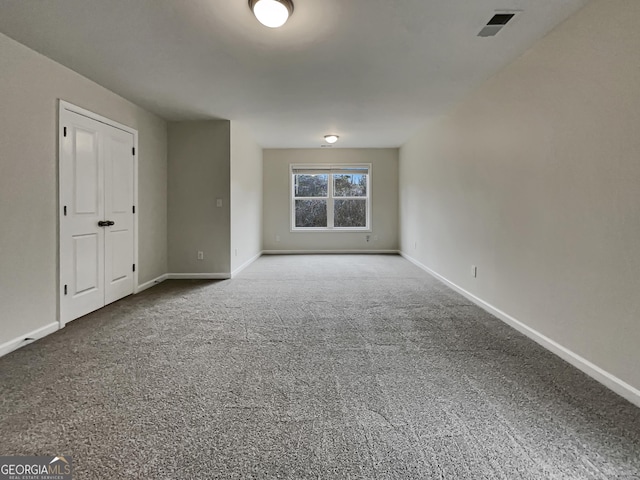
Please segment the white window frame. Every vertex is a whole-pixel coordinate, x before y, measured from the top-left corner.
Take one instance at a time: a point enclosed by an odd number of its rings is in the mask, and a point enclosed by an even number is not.
[[[297,232],[372,232],[372,216],[371,212],[372,196],[371,190],[372,178],[372,165],[369,163],[358,163],[356,164],[290,164],[289,169],[289,177],[290,231]],[[366,227],[334,227],[334,200],[339,199],[366,199]],[[338,174],[339,176],[341,170],[367,169],[367,197],[333,197],[334,186],[333,175]],[[295,201],[306,199],[327,199],[327,227],[296,227],[295,222]],[[319,174],[325,174],[329,175],[327,197],[296,197],[295,193],[294,170],[317,170]]]

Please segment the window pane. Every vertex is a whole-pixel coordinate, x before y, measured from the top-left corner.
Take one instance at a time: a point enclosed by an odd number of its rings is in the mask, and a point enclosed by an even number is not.
[[[366,200],[362,199],[343,199],[339,200],[335,200],[334,207],[334,227],[366,227]]]
[[[365,197],[367,193],[366,189],[367,185],[367,174],[334,174],[334,196],[339,197],[353,197],[351,196]]]
[[[313,175],[307,174],[294,174],[295,196],[298,197],[326,197],[328,192],[328,175],[326,174]]]
[[[295,200],[295,226],[307,228],[327,227],[327,200]]]

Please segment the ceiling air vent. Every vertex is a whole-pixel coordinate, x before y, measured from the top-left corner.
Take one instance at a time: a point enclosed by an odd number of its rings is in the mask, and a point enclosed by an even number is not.
[[[495,36],[515,15],[515,13],[497,13],[492,17],[484,28],[479,32],[478,37],[488,37]]]
[[[332,148],[333,146],[334,145],[324,144],[319,145],[322,147],[320,148]]]

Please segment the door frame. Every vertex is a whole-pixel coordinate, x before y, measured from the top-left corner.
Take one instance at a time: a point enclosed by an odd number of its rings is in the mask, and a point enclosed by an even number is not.
[[[64,121],[67,113],[74,113],[132,134],[135,152],[133,156],[134,168],[134,189],[133,196],[136,209],[133,221],[134,263],[137,267],[133,273],[133,294],[138,293],[138,274],[139,270],[138,253],[138,221],[139,213],[138,190],[138,157],[139,153],[138,142],[138,131],[132,128],[115,121],[91,111],[75,105],[59,98],[58,105],[58,140],[57,187],[58,191],[57,200],[57,208],[58,212],[57,219],[57,272],[57,316],[59,324],[59,328],[63,328],[67,322],[61,317],[61,302],[63,283],[60,261],[62,240],[60,227],[62,218],[64,216],[60,185],[60,163],[63,155]]]

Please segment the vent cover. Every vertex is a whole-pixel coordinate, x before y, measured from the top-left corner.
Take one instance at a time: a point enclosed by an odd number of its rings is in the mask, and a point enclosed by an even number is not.
[[[514,16],[516,14],[512,13],[501,13],[493,16],[491,20],[489,21],[487,25],[489,26],[498,25],[503,26],[507,24]]]
[[[479,32],[478,37],[488,37],[495,36],[515,15],[515,13],[497,13],[492,17],[483,29]]]

